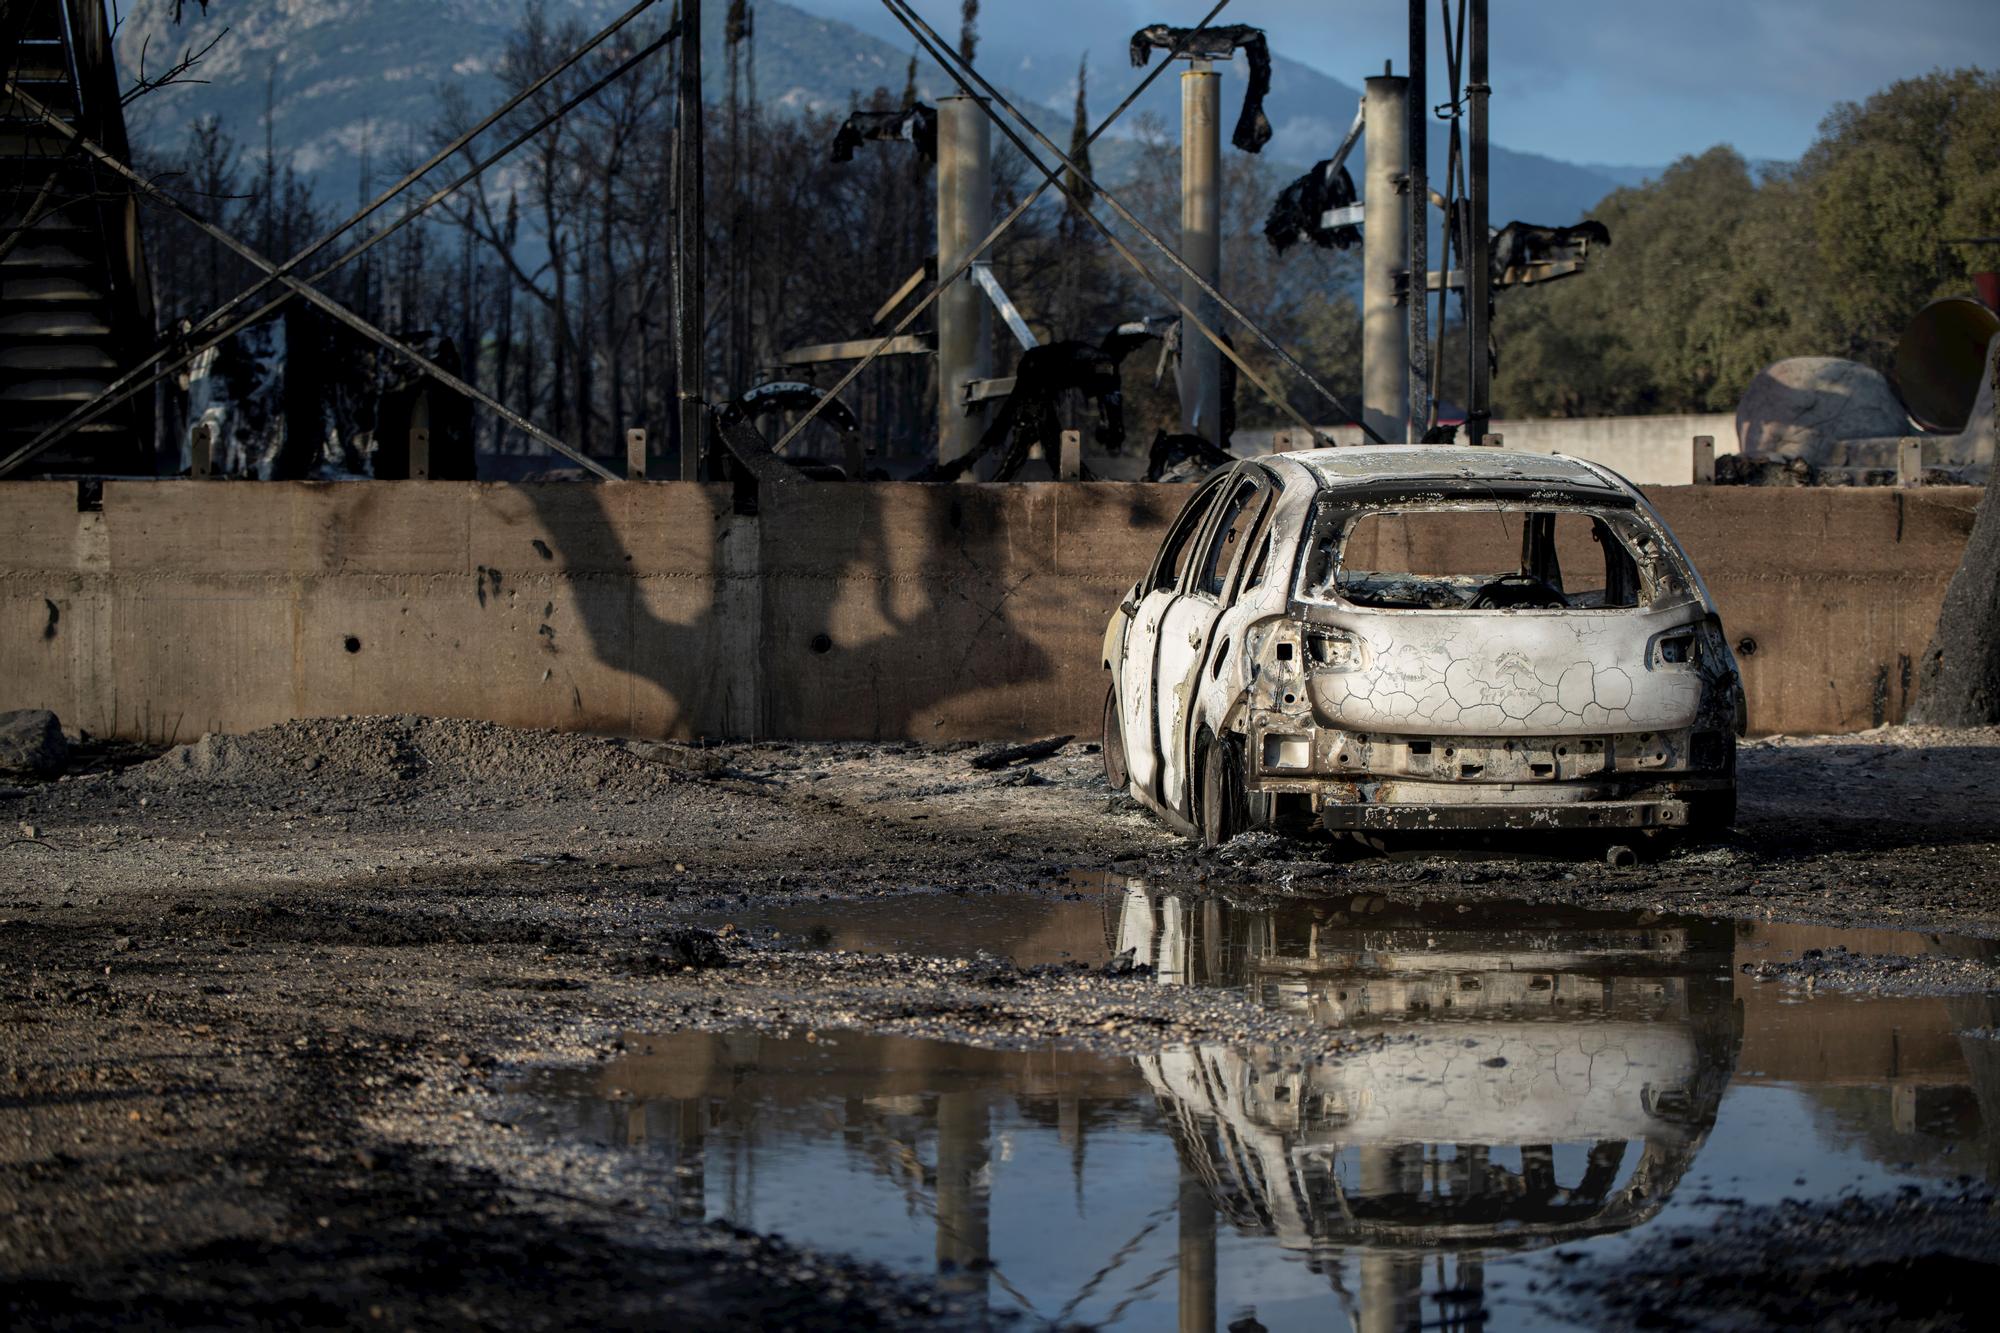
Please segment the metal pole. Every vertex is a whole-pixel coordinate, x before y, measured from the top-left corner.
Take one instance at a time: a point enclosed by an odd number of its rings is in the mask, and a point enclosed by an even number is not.
[[[1215,1333],[1217,1322],[1217,1292],[1216,1209],[1200,1177],[1183,1166],[1178,1185],[1178,1333]]]
[[[1467,346],[1467,442],[1479,445],[1492,416],[1489,349],[1491,291],[1488,132],[1488,0],[1470,0],[1469,119],[1469,192],[1471,240],[1466,254]]]
[[[676,120],[674,202],[677,227],[673,281],[676,322],[677,412],[682,480],[701,480],[706,378],[703,331],[705,322],[703,159],[704,122],[701,77],[702,20],[700,0],[683,0]]]
[[[992,224],[991,121],[979,98],[957,95],[938,99],[937,246],[939,275],[953,272],[985,238]],[[952,462],[970,452],[978,443],[984,424],[981,416],[967,413],[964,402],[965,386],[972,380],[992,377],[992,316],[986,296],[967,274],[949,283],[937,301],[938,462]]]
[[[1214,289],[1220,282],[1220,77],[1206,60],[1195,60],[1181,76],[1183,111],[1182,136],[1182,216],[1181,253],[1189,268]],[[1184,328],[1180,341],[1180,393],[1183,430],[1221,446],[1227,443],[1222,437],[1221,355],[1214,344]],[[1213,328],[1220,325],[1220,310],[1192,275],[1182,276],[1182,301]]]
[[[1407,79],[1386,74],[1365,80],[1363,215],[1363,421],[1383,441],[1403,440],[1408,406],[1408,324],[1396,301],[1397,276],[1409,268],[1409,217],[1397,194],[1407,170]]]
[[[1409,0],[1409,76],[1406,108],[1409,164],[1406,187],[1409,240],[1409,282],[1406,308],[1408,323],[1407,359],[1409,368],[1406,441],[1419,443],[1429,424],[1428,254],[1427,250],[1429,194],[1427,171],[1427,0]]]

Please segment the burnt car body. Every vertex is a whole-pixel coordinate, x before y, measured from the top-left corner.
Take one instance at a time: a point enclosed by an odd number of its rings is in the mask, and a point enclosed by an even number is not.
[[[1735,817],[1735,745],[1744,723],[1740,677],[1711,598],[1685,553],[1644,495],[1614,472],[1586,460],[1481,447],[1375,446],[1284,454],[1239,462],[1205,480],[1171,526],[1150,571],[1131,588],[1104,634],[1103,665],[1111,672],[1104,729],[1106,775],[1173,825],[1213,844],[1250,828],[1318,826],[1362,837],[1429,830],[1722,829]]]

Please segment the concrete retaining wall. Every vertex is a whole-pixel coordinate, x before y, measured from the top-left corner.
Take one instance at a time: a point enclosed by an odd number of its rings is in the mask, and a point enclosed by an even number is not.
[[[727,489],[686,484],[260,483],[106,482],[100,511],[81,512],[73,482],[6,483],[0,494],[0,709],[46,706],[95,733],[160,741],[250,728],[299,715],[422,712],[637,735],[948,739],[1096,733],[1104,683],[1097,656],[1103,625],[1123,589],[1143,570],[1187,488],[1114,483],[990,486],[812,485],[767,492],[758,517],[734,514]],[[1743,661],[1754,728],[1760,731],[1848,731],[1897,719],[1971,522],[1977,490],[1678,488],[1650,492],[1708,577],[1733,639],[1756,643]]]
[[[1717,456],[1740,453],[1733,413],[1713,413],[1595,418],[1494,420],[1488,431],[1503,436],[1506,448],[1541,453],[1560,453],[1604,464],[1639,486],[1685,486],[1692,481],[1692,440],[1699,434],[1713,437]],[[1277,439],[1290,433],[1272,429],[1238,430],[1231,438],[1232,449],[1244,455],[1271,451]],[[1331,427],[1326,430],[1342,446],[1364,443],[1357,427]]]

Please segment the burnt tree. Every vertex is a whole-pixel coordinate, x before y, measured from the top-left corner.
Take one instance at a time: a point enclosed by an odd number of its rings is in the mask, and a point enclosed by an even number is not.
[[[1934,635],[1922,660],[1909,721],[1937,726],[1979,726],[2000,724],[2000,483],[2000,478],[1989,478],[1960,564],[1949,585]],[[2000,422],[1995,419],[1996,404],[2000,404],[2000,337],[1988,347],[1987,378],[1968,428],[2000,435]]]

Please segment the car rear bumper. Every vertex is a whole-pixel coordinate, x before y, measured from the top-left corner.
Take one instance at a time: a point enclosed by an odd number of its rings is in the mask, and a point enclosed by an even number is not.
[[[1320,823],[1330,831],[1401,832],[1450,831],[1641,829],[1679,829],[1690,824],[1690,807],[1685,800],[1674,798],[1580,801],[1541,804],[1405,803],[1326,804],[1320,811]]]

